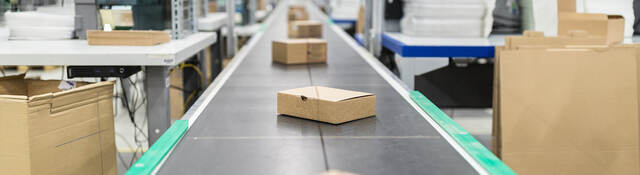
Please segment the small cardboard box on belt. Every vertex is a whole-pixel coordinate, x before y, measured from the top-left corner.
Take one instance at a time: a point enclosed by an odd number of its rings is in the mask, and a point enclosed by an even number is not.
[[[304,21],[291,21],[288,25],[288,34],[289,38],[322,38],[322,23],[319,21],[310,20],[306,20]]]
[[[274,62],[286,64],[294,64],[317,63],[325,63],[327,59],[327,43],[325,40],[317,39],[288,39],[290,40],[276,41],[272,41],[272,58]]]
[[[3,174],[80,174],[113,175],[117,174],[116,165],[116,154],[114,128],[113,99],[113,91],[114,83],[110,81],[96,83],[68,82],[27,79],[23,75],[0,78],[0,169]],[[59,87],[65,87],[73,89],[63,90]]]
[[[289,7],[288,15],[288,19],[289,21],[302,20],[308,20],[309,18],[308,12],[306,10],[304,6],[293,5]]]
[[[353,91],[317,86],[306,87],[281,91],[277,93],[277,113],[286,115],[334,124],[338,124],[376,115],[376,95],[371,93]]]

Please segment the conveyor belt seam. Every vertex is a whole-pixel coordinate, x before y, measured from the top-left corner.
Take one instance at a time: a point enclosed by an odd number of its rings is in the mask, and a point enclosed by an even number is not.
[[[447,114],[442,111],[426,97],[418,91],[412,91],[410,94],[412,100],[419,105],[421,109],[425,112],[443,128],[447,133],[453,137],[455,141],[459,144],[490,174],[506,174],[510,175],[515,173],[505,164],[479,142],[468,132],[450,118]]]

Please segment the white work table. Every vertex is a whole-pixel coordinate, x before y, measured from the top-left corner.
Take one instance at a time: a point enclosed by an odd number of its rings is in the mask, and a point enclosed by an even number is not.
[[[0,65],[90,65],[94,66],[107,65],[125,65],[148,66],[174,66],[184,61],[203,49],[216,42],[216,37],[215,33],[196,33],[184,39],[177,40],[173,40],[167,43],[153,46],[92,46],[88,45],[86,40],[65,40],[33,41],[25,40],[0,42]]]
[[[198,19],[198,29],[201,31],[216,31],[220,29],[221,27],[226,25],[228,18],[226,13],[224,12],[216,12],[212,13],[208,13],[205,17],[202,17]]]
[[[145,82],[144,87],[147,99],[147,111],[149,138],[149,144],[153,143],[169,128],[170,124],[169,73],[171,68],[187,60],[216,42],[217,36],[215,32],[201,32],[190,35],[184,39],[172,40],[170,42],[153,46],[89,46],[86,40],[18,40],[0,41],[0,65],[51,65],[74,66],[144,66]]]

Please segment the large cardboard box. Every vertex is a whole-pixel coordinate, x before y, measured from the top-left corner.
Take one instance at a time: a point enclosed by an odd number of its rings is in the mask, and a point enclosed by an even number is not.
[[[335,124],[338,124],[376,115],[376,94],[331,88],[319,86],[306,87],[288,90],[278,92],[277,97],[277,113],[302,118]]]
[[[322,38],[322,24],[320,21],[306,20],[304,21],[291,21],[288,26],[288,36],[291,38]]]
[[[325,63],[327,59],[327,43],[325,40],[317,39],[288,39],[290,40],[274,41],[272,43],[272,61],[285,64],[295,64],[318,63]]]
[[[639,138],[638,85],[638,48],[631,46],[587,45],[526,47],[512,47],[512,49],[496,48],[496,74],[494,84],[494,108],[493,149],[502,160],[519,174],[640,174]]]
[[[103,82],[91,84],[85,83],[78,83],[76,88],[64,91],[57,89],[61,81],[25,80],[22,76],[0,77],[0,169],[3,174],[58,174],[62,175],[75,174],[81,175],[92,174],[116,175],[116,157],[113,111],[113,82]]]
[[[304,6],[299,6],[293,5],[289,7],[288,15],[288,19],[289,21],[302,20],[309,20],[309,15]]]

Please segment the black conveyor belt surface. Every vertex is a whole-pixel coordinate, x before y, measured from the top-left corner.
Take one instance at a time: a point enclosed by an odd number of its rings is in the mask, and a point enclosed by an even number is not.
[[[158,171],[159,174],[317,174],[328,169],[337,169],[366,175],[413,174],[478,174],[469,164],[405,99],[349,46],[346,41],[324,24],[324,37],[328,42],[328,64],[285,66],[271,62],[271,40],[287,39],[286,22],[286,13],[274,13],[276,19],[265,29],[265,33],[213,98]],[[295,118],[276,115],[276,97],[277,91],[306,86],[317,85],[375,93],[377,94],[377,116],[338,125],[334,125]],[[318,15],[311,13],[312,18],[319,19]]]

